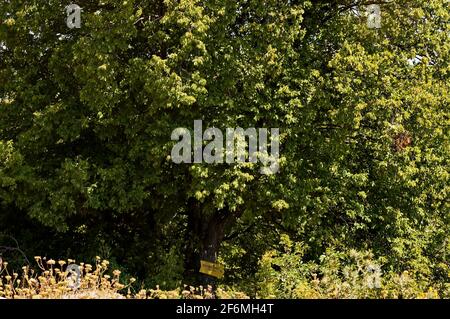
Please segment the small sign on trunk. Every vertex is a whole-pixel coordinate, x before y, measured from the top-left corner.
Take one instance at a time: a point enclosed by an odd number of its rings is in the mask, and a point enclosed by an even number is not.
[[[206,274],[217,278],[223,278],[224,272],[224,267],[221,265],[217,263],[208,262],[208,261],[201,260],[201,264],[200,273]]]

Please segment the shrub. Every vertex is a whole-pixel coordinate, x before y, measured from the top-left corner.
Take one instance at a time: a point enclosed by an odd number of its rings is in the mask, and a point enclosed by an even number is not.
[[[384,258],[377,258],[369,251],[350,250],[345,252],[330,248],[321,256],[319,262],[303,262],[306,247],[303,243],[292,243],[287,235],[283,235],[281,239],[285,252],[271,250],[265,253],[260,262],[260,269],[257,275],[259,279],[260,284],[257,296],[261,298],[437,298],[450,296],[450,281],[448,276],[444,285],[434,283],[431,278],[424,277],[412,271],[405,270],[399,274],[384,267]]]

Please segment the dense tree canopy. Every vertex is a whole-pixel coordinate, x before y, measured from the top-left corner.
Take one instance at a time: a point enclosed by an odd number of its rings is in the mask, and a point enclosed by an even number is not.
[[[31,252],[70,254],[97,254],[99,247],[141,276],[153,275],[168,281],[195,273],[200,259],[225,262],[232,280],[249,278],[266,250],[278,245],[280,232],[308,246],[305,258],[315,260],[329,248],[371,250],[384,261],[389,269],[412,269],[422,277],[433,278],[448,271],[450,221],[449,200],[450,11],[447,0],[378,1],[350,0],[323,1],[231,0],[103,0],[80,0],[82,28],[68,29],[64,7],[70,2],[51,0],[2,0],[0,14],[0,232],[19,236]],[[280,128],[280,171],[269,176],[260,173],[260,163],[176,164],[171,161],[171,133],[177,126],[192,129],[194,120],[202,120],[205,127]],[[366,4],[379,3],[383,19],[380,29],[367,27]]]

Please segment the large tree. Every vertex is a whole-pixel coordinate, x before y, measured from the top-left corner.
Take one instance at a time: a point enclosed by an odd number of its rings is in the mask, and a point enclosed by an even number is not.
[[[81,28],[69,29],[65,22],[64,0],[31,1],[9,0],[2,3],[0,10],[0,195],[4,211],[14,209],[60,231],[81,225],[92,216],[138,216],[158,229],[181,215],[184,229],[186,268],[198,267],[199,258],[215,262],[224,235],[233,231],[236,222],[251,224],[262,217],[274,226],[292,229],[319,254],[330,243],[370,247],[409,267],[428,261],[428,257],[445,261],[450,223],[448,206],[449,110],[449,7],[444,0],[418,1],[322,1],[232,0],[78,1],[83,10]],[[171,132],[178,127],[193,128],[194,120],[203,120],[204,127],[280,128],[280,171],[272,175],[261,174],[259,164],[174,164],[169,155],[172,149]],[[367,27],[366,5],[379,3],[382,14],[381,29]]]

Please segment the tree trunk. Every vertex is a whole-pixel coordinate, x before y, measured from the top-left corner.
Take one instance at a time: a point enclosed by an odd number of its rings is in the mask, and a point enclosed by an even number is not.
[[[206,286],[210,285],[214,288],[216,278],[203,274],[199,273],[200,267],[200,260],[216,263],[220,246],[224,238],[226,228],[233,219],[234,215],[228,214],[227,210],[218,211],[211,215],[203,213],[201,204],[192,200],[189,204],[188,227],[187,241],[185,263],[188,277],[193,277],[195,284]]]
[[[208,221],[205,220],[203,224],[207,226],[206,229],[203,229],[201,241],[200,245],[201,249],[200,254],[200,260],[203,260],[211,262],[216,263],[220,246],[224,238],[225,232],[225,228],[227,220],[227,216],[217,213],[210,217]],[[201,274],[201,281],[203,285],[211,285],[214,289],[216,278],[207,275]]]

